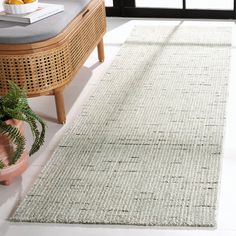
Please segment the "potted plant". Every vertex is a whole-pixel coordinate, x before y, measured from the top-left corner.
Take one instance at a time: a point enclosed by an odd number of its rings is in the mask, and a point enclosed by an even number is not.
[[[8,93],[4,96],[0,97],[0,182],[6,185],[10,184],[13,178],[21,174],[27,167],[28,159],[28,154],[25,150],[26,140],[24,135],[23,122],[27,122],[30,127],[34,140],[30,150],[29,155],[31,155],[38,151],[41,146],[43,145],[45,137],[45,122],[37,115],[32,111],[28,104],[26,90],[20,88],[13,82],[9,81],[9,88]],[[39,129],[37,124],[41,125],[41,132]]]

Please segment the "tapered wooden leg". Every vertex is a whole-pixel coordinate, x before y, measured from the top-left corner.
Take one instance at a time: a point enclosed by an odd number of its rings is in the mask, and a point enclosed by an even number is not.
[[[102,39],[97,46],[98,52],[98,58],[100,62],[104,62],[105,55],[104,52],[104,46],[103,39]]]
[[[65,109],[64,105],[63,90],[63,89],[59,88],[61,89],[55,89],[54,92],[55,101],[57,114],[58,122],[62,124],[64,124],[66,121]]]

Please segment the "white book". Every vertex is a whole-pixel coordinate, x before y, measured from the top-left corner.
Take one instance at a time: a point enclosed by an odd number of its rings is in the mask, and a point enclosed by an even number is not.
[[[62,5],[57,4],[39,3],[38,5],[38,9],[35,11],[31,13],[23,14],[9,14],[3,11],[0,12],[0,20],[7,21],[17,22],[24,23],[33,23],[60,12],[64,11],[64,6]]]

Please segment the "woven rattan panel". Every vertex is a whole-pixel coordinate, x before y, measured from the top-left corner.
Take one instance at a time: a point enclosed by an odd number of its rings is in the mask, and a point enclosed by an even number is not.
[[[43,52],[36,53],[23,55],[0,55],[0,75],[1,79],[0,88],[1,94],[5,94],[8,89],[8,85],[7,80],[13,81],[20,86],[27,85],[27,90],[29,95],[36,94],[51,90],[60,86],[71,79],[71,66],[69,52],[67,44],[63,44],[56,48]]]
[[[6,55],[0,53],[0,76],[1,80],[0,87],[0,95],[5,94],[8,90],[8,85],[7,81],[9,80],[13,81],[20,86],[26,85],[27,87],[29,96],[39,95],[48,93],[54,89],[65,85],[71,80],[73,75],[82,65],[103,35],[105,32],[106,25],[105,16],[105,9],[104,4],[102,1],[101,4],[94,9],[81,20],[79,26],[73,28],[73,33],[71,33],[69,37],[49,49],[42,50],[39,52],[33,52],[29,54],[17,55]]]
[[[81,29],[71,38],[70,43],[70,52],[72,63],[72,68],[73,70],[77,70],[84,62],[91,50],[95,44],[99,37],[104,34],[106,28],[105,13],[105,8],[103,4],[96,8],[94,13],[91,14],[81,27]]]

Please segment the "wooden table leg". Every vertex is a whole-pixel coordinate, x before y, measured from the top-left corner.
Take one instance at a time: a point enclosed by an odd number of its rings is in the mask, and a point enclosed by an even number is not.
[[[103,39],[102,39],[97,46],[98,53],[98,57],[100,62],[104,62],[105,55],[104,52],[104,46]]]
[[[65,109],[64,104],[63,92],[63,88],[58,88],[60,89],[55,89],[54,91],[54,95],[56,107],[58,122],[62,124],[64,124],[66,121]]]

